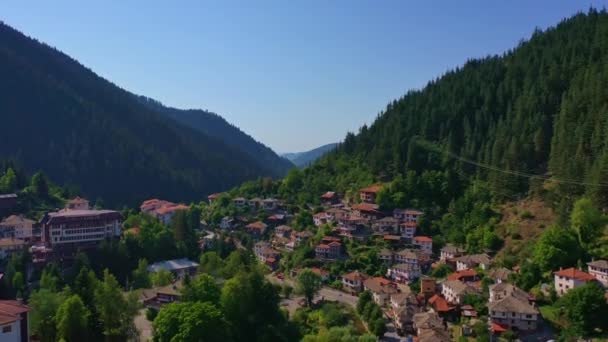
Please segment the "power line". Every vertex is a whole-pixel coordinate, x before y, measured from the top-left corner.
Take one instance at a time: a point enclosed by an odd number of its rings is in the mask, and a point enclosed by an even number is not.
[[[444,154],[449,157],[471,165],[497,172],[532,179],[536,179],[553,181],[559,183],[584,186],[589,186],[608,187],[608,183],[594,183],[570,179],[562,179],[551,177],[550,176],[533,174],[525,172],[502,169],[498,167],[472,160],[434,146],[429,141],[424,141],[424,143],[418,143],[418,145],[429,150]]]

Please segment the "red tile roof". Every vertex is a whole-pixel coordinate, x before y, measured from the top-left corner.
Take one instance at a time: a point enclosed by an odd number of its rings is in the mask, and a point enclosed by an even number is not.
[[[380,185],[374,185],[367,187],[360,190],[360,192],[367,193],[375,193],[379,192],[382,188],[382,186]]]
[[[561,270],[553,273],[555,274],[555,275],[572,279],[576,279],[582,281],[588,281],[595,280],[596,278],[590,274],[586,272],[579,270],[575,268],[569,268],[567,269]]]
[[[401,236],[397,235],[384,235],[383,238],[384,240],[397,241],[401,240]]]
[[[20,314],[30,311],[29,307],[15,300],[0,300],[0,324],[6,324],[14,322],[20,319]]]
[[[417,223],[414,221],[408,221],[403,223],[402,223],[399,225],[406,227],[411,227],[415,228],[417,227]]]
[[[449,306],[447,301],[442,297],[436,294],[429,299],[429,304],[431,304],[436,312],[440,313],[441,312],[446,312],[450,311],[454,309],[454,307]]]
[[[475,270],[471,269],[467,269],[465,270],[459,271],[451,274],[447,276],[447,279],[450,280],[459,280],[466,277],[473,277],[477,276],[477,274]]]
[[[497,323],[493,322],[492,321],[491,326],[492,332],[506,332],[508,329],[505,327]]]
[[[267,227],[267,225],[260,221],[257,221],[247,225],[246,227],[250,229],[263,230],[265,230]]]
[[[415,238],[414,236],[414,241],[419,242],[431,242],[433,241],[432,238],[431,238],[427,236],[416,236]]]
[[[355,210],[367,212],[378,212],[378,205],[369,203],[361,203],[359,204],[355,204],[353,207],[354,211]]]
[[[369,278],[369,276],[365,274],[358,271],[355,271],[342,275],[342,278],[345,278],[352,281],[363,281],[368,278]]]

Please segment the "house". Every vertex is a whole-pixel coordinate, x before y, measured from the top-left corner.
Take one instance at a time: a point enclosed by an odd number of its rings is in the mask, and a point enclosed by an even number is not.
[[[387,249],[382,249],[378,254],[378,258],[383,262],[389,264],[393,263],[395,253]]]
[[[291,238],[292,228],[289,226],[285,225],[281,225],[275,228],[275,234],[274,234],[276,238],[289,239]]]
[[[360,203],[352,206],[354,216],[362,218],[371,219],[378,219],[384,216],[379,210],[378,205],[369,203]]]
[[[432,238],[427,236],[415,236],[413,239],[413,244],[419,248],[424,252],[428,254],[432,254],[432,250],[433,242]]]
[[[23,250],[26,246],[25,241],[19,239],[9,238],[0,238],[0,260],[3,260],[9,257],[14,253]]]
[[[446,280],[458,280],[465,283],[473,283],[479,281],[480,279],[476,271],[472,269],[465,269],[467,270],[458,271],[448,275]]]
[[[489,290],[490,294],[488,308],[490,321],[503,327],[507,327],[516,330],[523,331],[536,330],[539,318],[539,312],[535,306],[531,304],[531,298],[529,294],[522,290],[508,283],[501,283],[490,286]]]
[[[288,249],[288,250],[293,251],[296,247],[305,242],[313,236],[312,232],[308,231],[303,231],[301,232],[293,232],[291,235],[291,241],[284,246]]]
[[[251,223],[246,226],[246,229],[248,233],[256,237],[258,237],[262,236],[265,232],[267,228],[266,224],[260,221],[256,221],[256,222]]]
[[[372,228],[374,232],[374,233],[383,234],[392,234],[398,231],[398,227],[399,223],[395,218],[391,217],[384,217],[384,218],[377,220],[372,224]]]
[[[420,294],[424,295],[424,298],[429,298],[436,294],[437,286],[437,284],[436,279],[428,276],[421,276],[420,281]]]
[[[455,259],[456,261],[456,267],[457,271],[476,268],[478,267],[484,270],[489,270],[490,266],[491,266],[492,262],[491,258],[486,254],[474,254],[470,255],[464,255],[459,257]]]
[[[42,240],[47,246],[52,247],[55,251],[62,250],[74,253],[76,249],[89,248],[95,247],[102,241],[107,239],[121,237],[122,216],[119,212],[111,210],[64,210],[46,213],[40,222],[42,229]]]
[[[470,294],[476,294],[478,293],[477,289],[469,285],[458,280],[447,280],[442,283],[442,295],[449,303],[458,305],[463,304],[463,299],[465,295]]]
[[[561,269],[554,273],[555,290],[558,296],[561,296],[568,292],[569,290],[574,288],[579,287],[591,281],[596,281],[596,278],[592,275],[586,272],[579,270],[575,268],[569,268],[567,269]]]
[[[267,219],[268,223],[272,226],[276,226],[285,222],[285,215],[281,214],[272,214],[274,215],[270,215]]]
[[[167,304],[181,301],[182,294],[181,293],[182,283],[180,279],[172,284],[166,286],[149,289],[145,289],[141,290],[140,299],[144,307],[159,310],[161,306]]]
[[[383,235],[383,240],[389,245],[393,247],[399,246],[403,245],[401,236],[399,235],[395,235],[385,234],[387,235]]]
[[[199,240],[199,248],[203,251],[213,248],[216,239],[216,235],[214,232],[210,231],[205,231],[205,235]]]
[[[449,342],[453,341],[451,336],[447,329],[443,328],[431,328],[427,329],[421,329],[417,337],[419,342],[423,342],[427,341],[431,342]]]
[[[0,300],[0,341],[7,342],[26,342],[30,340],[29,324],[28,315],[30,308],[17,300]]]
[[[0,222],[0,238],[13,238],[29,240],[33,239],[33,228],[35,221],[26,218],[22,215],[11,215]]]
[[[339,208],[331,208],[325,211],[325,212],[329,220],[333,222],[340,222],[345,219],[349,217],[350,213],[346,210]]]
[[[253,209],[257,209],[257,208],[261,207],[262,200],[263,199],[259,198],[248,199],[248,206]]]
[[[314,273],[318,275],[320,277],[321,281],[325,283],[329,281],[330,277],[330,272],[326,270],[322,269],[318,267],[311,267],[310,270]]]
[[[0,194],[0,210],[4,210],[13,208],[16,205],[17,201],[17,195],[13,193],[9,193],[11,194]]]
[[[342,254],[342,244],[338,241],[333,241],[326,243],[323,242],[316,246],[315,250],[315,254],[317,259],[326,260],[335,260],[340,258]]]
[[[320,226],[329,222],[329,220],[328,215],[324,212],[320,212],[313,215],[313,222],[316,227]]]
[[[420,211],[415,209],[394,209],[393,212],[393,217],[399,221],[402,222],[409,222],[418,224],[420,218],[423,214],[424,213]]]
[[[371,292],[373,300],[381,307],[387,305],[389,302],[390,296],[399,293],[400,291],[396,283],[388,279],[380,277],[367,278],[363,283],[364,289]]]
[[[382,185],[374,185],[367,187],[360,190],[360,199],[362,202],[369,203],[375,203],[378,192],[382,189]]]
[[[329,191],[321,195],[321,202],[323,205],[330,206],[339,203],[340,199],[338,194],[337,193],[332,191]]]
[[[459,257],[463,255],[464,255],[465,251],[464,249],[454,245],[448,244],[442,248],[440,252],[440,260],[445,261],[451,260]]]
[[[422,339],[421,336],[427,334],[426,331],[432,331],[436,330],[441,331],[446,329],[445,323],[441,317],[439,317],[437,313],[432,311],[415,313],[413,320],[413,328],[418,336],[419,341],[442,341],[444,340],[426,339]]]
[[[277,208],[278,202],[277,200],[272,198],[268,198],[261,201],[261,205],[262,209],[269,211],[275,210]]]
[[[183,277],[187,274],[192,275],[196,274],[199,264],[185,258],[180,259],[167,260],[163,261],[154,263],[148,266],[147,271],[153,273],[165,270],[170,272],[178,279]]]
[[[510,279],[509,278],[514,272],[506,268],[502,267],[489,271],[488,276],[492,279],[493,279],[495,283],[499,283],[506,282]]]
[[[355,295],[363,291],[363,282],[370,277],[366,274],[362,273],[358,271],[354,271],[349,273],[342,275],[342,284],[345,291]]]
[[[419,312],[419,305],[418,301],[414,295],[410,293],[397,293],[390,296],[390,310],[388,310],[388,316],[393,320],[396,330],[401,333],[413,331],[413,319],[415,314]]]
[[[90,209],[89,202],[89,201],[83,198],[79,197],[75,197],[74,199],[68,200],[66,204],[65,209],[80,210],[86,210]]]
[[[236,208],[243,208],[247,205],[247,201],[245,198],[241,197],[238,197],[233,199],[233,203]]]
[[[221,193],[214,193],[207,196],[209,204],[212,204],[219,199],[222,195]]]
[[[388,268],[387,273],[387,277],[397,282],[406,284],[419,278],[421,273],[419,264],[403,263],[394,265]]]
[[[435,294],[429,298],[428,303],[432,310],[437,313],[440,317],[444,317],[451,316],[455,310],[455,306],[450,305],[446,299],[439,295]]]
[[[604,287],[608,287],[608,260],[595,260],[587,263],[588,268],[588,272],[598,280]]]
[[[400,224],[399,225],[399,234],[403,237],[410,240],[411,241],[414,237],[416,233],[417,227],[417,223],[415,222],[404,222]]]
[[[140,206],[140,211],[146,214],[153,216],[166,225],[170,224],[174,214],[178,211],[184,211],[189,209],[189,206],[182,204],[177,204],[167,201],[156,199],[152,199],[143,202]]]
[[[225,230],[230,230],[234,228],[236,224],[236,221],[232,218],[227,216],[222,218],[219,225],[220,229]]]
[[[254,245],[254,253],[258,260],[262,263],[268,265],[271,269],[275,269],[278,265],[278,262],[281,256],[279,252],[273,249],[269,243],[264,241],[260,241]]]

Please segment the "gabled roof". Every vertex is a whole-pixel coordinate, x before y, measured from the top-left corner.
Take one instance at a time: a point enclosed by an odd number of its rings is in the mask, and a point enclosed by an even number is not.
[[[457,262],[461,262],[467,264],[490,264],[492,261],[490,257],[486,254],[473,254],[469,255],[464,255],[455,259]]]
[[[13,225],[25,223],[29,224],[33,224],[36,222],[34,221],[24,217],[23,215],[12,215],[0,221],[0,225]]]
[[[477,274],[475,270],[471,269],[464,269],[466,270],[459,271],[448,275],[447,278],[449,280],[459,280],[466,277],[473,277],[477,276]]]
[[[374,185],[367,187],[360,190],[360,192],[367,193],[374,193],[374,194],[380,191],[383,187],[380,185]]]
[[[555,275],[571,279],[575,279],[577,280],[586,282],[587,281],[591,281],[596,279],[594,276],[586,272],[579,270],[575,268],[567,268],[569,269],[565,269],[558,271],[554,272]]]
[[[397,284],[385,278],[379,277],[375,277],[373,278],[369,278],[364,281],[364,286],[374,293],[392,294],[400,292],[399,291]]]
[[[336,193],[332,191],[329,191],[327,192],[322,195],[321,194],[321,198],[326,199],[330,199],[335,198],[333,197],[337,194]]]
[[[21,319],[20,314],[31,311],[29,307],[15,300],[0,300],[0,324],[4,325],[5,324],[11,323]]]
[[[596,260],[587,263],[588,266],[591,266],[599,268],[608,268],[608,261],[606,260]]]
[[[419,242],[423,242],[428,243],[433,241],[434,240],[430,237],[426,236],[417,236],[413,238],[414,241]]]
[[[429,304],[434,307],[433,308],[436,312],[441,313],[450,311],[454,309],[454,307],[449,305],[447,301],[441,296],[437,294],[435,294],[428,300]]]
[[[443,284],[444,287],[447,287],[451,289],[456,295],[465,294],[470,294],[477,293],[476,289],[464,283],[459,280],[446,280]]]
[[[351,207],[355,210],[366,212],[368,212],[379,213],[378,209],[379,209],[378,205],[369,203],[358,203],[360,204],[356,204]]]
[[[264,223],[260,221],[256,221],[256,222],[251,223],[246,226],[247,228],[252,229],[261,230],[265,230],[267,227],[268,226]]]

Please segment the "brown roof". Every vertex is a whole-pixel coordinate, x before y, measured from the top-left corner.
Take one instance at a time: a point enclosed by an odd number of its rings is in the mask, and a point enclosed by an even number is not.
[[[23,223],[29,223],[33,224],[36,222],[34,221],[26,218],[22,215],[11,215],[0,222],[0,225],[13,225]]]
[[[379,208],[378,205],[369,203],[358,203],[360,204],[356,204],[351,207],[355,210],[366,212],[368,212],[379,213],[378,208]]]
[[[457,262],[461,262],[467,264],[490,264],[492,260],[491,259],[487,254],[472,254],[470,255],[466,255],[459,257],[455,259]]]
[[[399,289],[395,283],[387,279],[380,277],[376,277],[372,278],[364,280],[364,286],[373,292],[378,293],[391,294],[398,293]]]
[[[414,241],[419,242],[431,242],[433,241],[431,237],[425,236],[416,236],[415,238],[414,236]]]
[[[477,293],[477,291],[475,288],[464,283],[459,280],[446,280],[443,284],[444,287],[447,287],[452,289],[454,293],[458,295],[461,294],[468,294]]]
[[[374,194],[378,192],[382,189],[382,186],[380,185],[373,185],[368,187],[367,187],[360,190],[360,192],[367,193],[374,193]]]
[[[219,193],[214,193],[209,195],[208,194],[208,199],[216,199],[218,198],[223,194]]]
[[[343,278],[353,281],[363,281],[370,277],[366,274],[362,273],[358,271],[355,271],[342,275],[342,279]]]
[[[454,309],[454,307],[450,306],[446,300],[442,297],[437,294],[434,294],[429,300],[429,304],[432,305],[434,310],[438,312],[446,312],[450,311]]]
[[[15,300],[0,300],[0,324],[6,324],[14,322],[20,319],[20,314],[30,311],[29,307]]]
[[[589,262],[588,261],[587,265],[590,266],[601,268],[608,268],[608,261],[606,260],[597,260]]]
[[[450,280],[459,280],[466,277],[473,277],[477,276],[477,274],[475,270],[471,269],[467,269],[465,270],[459,271],[451,274],[447,276],[447,279]]]
[[[384,234],[383,239],[386,240],[395,241],[399,241],[401,240],[401,236],[397,235],[387,235],[389,234],[385,235]]]
[[[572,279],[576,279],[580,281],[588,281],[595,280],[596,278],[590,274],[586,272],[579,270],[575,268],[570,268],[562,270],[553,273],[555,274],[555,275],[563,277]]]
[[[256,222],[251,223],[246,226],[247,228],[252,229],[261,230],[265,230],[267,227],[268,226],[264,223],[260,221],[256,221]]]

